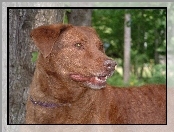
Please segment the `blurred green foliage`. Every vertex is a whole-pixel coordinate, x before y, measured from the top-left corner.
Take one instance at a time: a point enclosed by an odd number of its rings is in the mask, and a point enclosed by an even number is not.
[[[113,58],[117,61],[119,69],[123,70],[123,57],[124,49],[123,51],[124,43],[124,21],[125,13],[131,14],[131,20],[130,24],[131,28],[131,73],[129,85],[141,85],[147,83],[166,83],[166,68],[165,64],[166,52],[166,9],[94,9],[92,16],[92,25],[96,30],[102,40],[104,44],[105,50],[107,55]],[[123,80],[123,74],[117,71],[112,77],[108,79],[108,83],[112,85],[122,86],[124,85]]]
[[[166,66],[161,64],[157,64],[159,65],[154,65],[152,69],[149,69],[146,71],[143,72],[148,72],[148,74],[143,74],[143,77],[141,78],[139,78],[133,74],[131,74],[129,84],[127,85],[132,86],[139,86],[145,84],[164,84],[168,83],[166,81]],[[118,86],[125,86],[124,82],[123,81],[123,75],[121,74],[116,70],[114,74],[109,78],[107,79],[107,83],[111,84],[109,85]]]
[[[65,9],[63,17],[63,24],[68,24],[68,18],[67,13],[70,13],[71,11],[71,9]]]
[[[38,52],[34,51],[36,52],[32,52],[32,56],[31,60],[32,62],[36,62],[36,61],[38,57]]]

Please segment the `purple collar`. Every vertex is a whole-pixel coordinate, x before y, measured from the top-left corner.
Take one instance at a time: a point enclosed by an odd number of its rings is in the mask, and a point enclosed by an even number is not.
[[[61,103],[57,104],[53,103],[49,103],[37,101],[34,101],[32,97],[30,95],[30,101],[35,105],[39,105],[43,107],[52,108],[64,106],[71,106],[71,104],[67,103],[65,104]]]

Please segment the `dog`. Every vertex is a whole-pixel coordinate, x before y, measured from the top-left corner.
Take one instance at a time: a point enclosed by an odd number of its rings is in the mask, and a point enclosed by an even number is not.
[[[104,51],[102,42],[96,32],[92,27],[79,26],[75,26],[68,24],[54,24],[50,25],[44,25],[32,30],[31,36],[35,44],[39,50],[38,60],[37,61],[33,79],[30,87],[29,92],[26,110],[26,123],[29,124],[166,124],[166,85],[158,84],[150,85],[146,85],[138,87],[131,87],[123,88],[110,86],[106,82],[107,78],[111,76],[114,73],[116,62],[107,56]]]

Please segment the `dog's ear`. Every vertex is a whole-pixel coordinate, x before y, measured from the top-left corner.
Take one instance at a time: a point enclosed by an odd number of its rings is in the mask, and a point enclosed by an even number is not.
[[[42,26],[41,26],[35,29],[33,29],[30,35],[34,41],[34,42],[39,50],[43,55],[45,57],[47,57],[51,52],[54,45],[60,34],[62,30],[64,30],[69,27],[73,25],[66,24],[68,25],[62,24],[52,24],[54,25]]]

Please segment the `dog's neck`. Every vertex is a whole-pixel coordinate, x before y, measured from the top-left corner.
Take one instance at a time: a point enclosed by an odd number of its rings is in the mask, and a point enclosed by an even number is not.
[[[38,69],[36,69],[35,75],[36,79],[32,79],[37,81],[33,81],[32,84],[33,85],[30,94],[31,92],[31,96],[36,100],[33,101],[40,101],[37,103],[40,104],[39,102],[45,102],[64,103],[70,103],[74,102],[78,100],[88,91],[90,91],[90,89],[82,86],[77,87],[77,82],[72,82],[74,81],[69,80],[63,80],[63,78],[55,72],[46,71],[46,70],[41,67],[38,67]],[[63,83],[61,82],[65,82],[66,81],[66,83]]]

